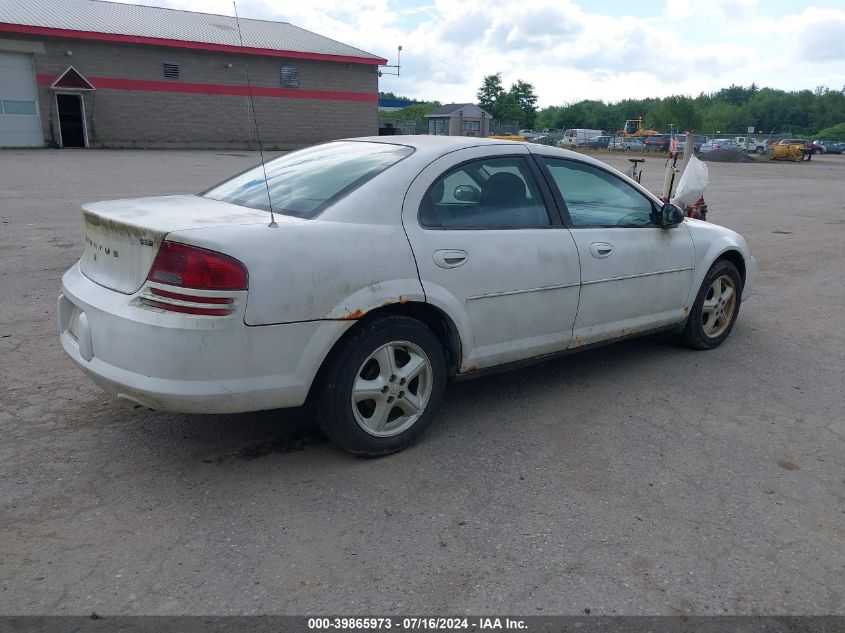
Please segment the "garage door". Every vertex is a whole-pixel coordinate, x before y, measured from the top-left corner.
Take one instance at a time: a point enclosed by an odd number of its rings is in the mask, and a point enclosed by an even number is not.
[[[18,53],[0,52],[0,147],[42,146],[43,141],[40,117],[38,112],[36,86],[33,71],[31,55]]]

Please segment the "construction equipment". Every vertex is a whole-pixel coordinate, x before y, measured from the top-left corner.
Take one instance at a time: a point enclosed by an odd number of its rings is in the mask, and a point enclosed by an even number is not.
[[[624,129],[619,131],[617,135],[624,137],[638,137],[661,134],[660,132],[652,129],[645,129],[644,126],[642,116],[632,119],[626,120]]]

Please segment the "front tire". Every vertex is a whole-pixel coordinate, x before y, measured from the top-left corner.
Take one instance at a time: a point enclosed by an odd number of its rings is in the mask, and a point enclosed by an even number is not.
[[[335,350],[329,360],[317,394],[317,420],[322,430],[337,444],[353,454],[364,456],[386,455],[401,450],[419,437],[432,421],[443,399],[448,375],[445,355],[441,342],[428,327],[412,318],[394,315],[378,318],[366,323]]]
[[[717,260],[705,276],[681,336],[682,342],[695,349],[704,350],[716,348],[728,338],[738,315],[742,292],[742,279],[735,265],[727,260]]]

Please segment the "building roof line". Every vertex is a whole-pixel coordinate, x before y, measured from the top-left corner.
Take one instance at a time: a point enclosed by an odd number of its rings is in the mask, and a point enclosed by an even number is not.
[[[315,59],[346,61],[383,65],[388,62],[380,56],[286,22],[243,17],[238,20],[235,16],[105,0],[0,0],[0,24],[7,25],[5,31],[13,31],[8,25],[55,30],[41,31],[41,35],[66,36],[71,33],[91,39],[102,39],[92,34],[124,37],[119,41],[199,48],[192,43],[225,47],[217,50],[239,51],[254,54],[300,53],[318,55]]]
[[[229,15],[218,13],[213,13],[205,11],[197,11],[158,6],[144,3],[135,3],[133,2],[131,6],[149,9],[168,11],[179,13],[185,13],[202,15],[216,17],[222,17],[231,19],[235,19],[235,15]],[[264,22],[274,24],[292,24],[285,20],[269,20],[262,18],[240,17],[240,21]],[[105,4],[115,4],[114,0],[87,0],[91,2],[99,2]]]
[[[181,48],[277,57],[281,57],[376,65],[382,65],[387,63],[386,59],[374,57],[362,57],[265,48],[166,38],[77,30],[7,23],[0,23],[0,32],[7,32],[101,41],[110,41],[142,45],[163,46]]]

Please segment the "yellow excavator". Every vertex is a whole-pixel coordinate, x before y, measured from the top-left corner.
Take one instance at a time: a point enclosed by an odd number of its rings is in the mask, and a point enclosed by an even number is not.
[[[652,129],[644,129],[642,117],[638,117],[635,119],[626,120],[624,128],[617,133],[619,136],[626,137],[640,137],[660,134],[660,132]]]

